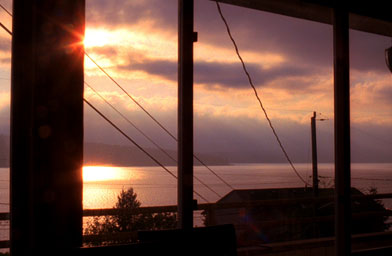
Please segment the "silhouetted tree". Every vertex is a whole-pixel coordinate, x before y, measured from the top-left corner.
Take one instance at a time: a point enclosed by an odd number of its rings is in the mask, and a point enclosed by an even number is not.
[[[352,233],[355,234],[377,232],[386,231],[390,229],[391,225],[388,221],[389,218],[388,211],[385,207],[382,201],[377,199],[368,199],[363,201],[359,204],[352,204],[352,212],[355,213],[371,212],[372,213],[376,212],[379,213],[385,213],[385,215],[377,215],[365,218],[357,219],[353,220],[354,225],[352,225]],[[368,191],[368,195],[376,195],[378,192],[376,187],[371,187]]]
[[[93,245],[102,245],[132,242],[136,242],[135,232],[139,230],[154,230],[175,228],[177,225],[177,221],[176,214],[171,212],[165,213],[135,213],[141,206],[141,204],[132,188],[127,189],[129,190],[122,190],[117,198],[117,202],[114,208],[119,210],[117,214],[112,216],[94,217],[92,221],[88,222],[85,231],[85,235],[98,235],[94,240],[87,243]]]

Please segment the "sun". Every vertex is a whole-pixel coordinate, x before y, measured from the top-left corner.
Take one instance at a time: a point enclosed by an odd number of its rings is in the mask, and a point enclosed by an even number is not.
[[[85,31],[85,36],[83,42],[85,48],[97,47],[101,47],[110,44],[113,35],[110,31],[103,29],[87,28]]]

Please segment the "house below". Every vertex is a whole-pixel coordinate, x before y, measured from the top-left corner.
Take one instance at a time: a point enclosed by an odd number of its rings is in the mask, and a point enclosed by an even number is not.
[[[280,188],[278,189],[258,189],[234,190],[219,200],[216,207],[213,212],[214,217],[208,216],[209,212],[206,212],[206,220],[214,219],[213,223],[206,223],[207,225],[212,224],[235,224],[239,246],[259,245],[260,244],[334,236],[334,188],[325,188],[319,189],[319,195],[315,199],[312,188]],[[352,232],[354,234],[377,232],[388,230],[390,225],[386,223],[387,217],[381,214],[374,216],[366,216],[366,213],[385,212],[386,210],[380,201],[369,198],[360,198],[365,195],[356,188],[351,188],[351,192],[354,197],[352,204],[353,219]],[[219,206],[228,205],[233,204],[231,208]]]

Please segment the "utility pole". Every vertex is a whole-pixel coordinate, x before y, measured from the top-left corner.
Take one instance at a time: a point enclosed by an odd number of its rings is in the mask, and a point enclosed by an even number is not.
[[[313,187],[313,191],[315,196],[318,196],[318,177],[317,150],[316,128],[316,112],[313,112],[313,116],[311,118],[311,129],[312,149],[312,163]]]

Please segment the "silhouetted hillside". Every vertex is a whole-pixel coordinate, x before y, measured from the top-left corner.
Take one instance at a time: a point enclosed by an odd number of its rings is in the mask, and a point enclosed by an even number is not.
[[[156,164],[147,156],[136,147],[130,146],[111,145],[98,143],[85,143],[84,148],[84,163],[90,165],[138,166],[155,166]],[[229,151],[218,153],[197,154],[199,158],[209,165],[227,165],[231,163],[287,163],[280,150],[272,150],[268,147],[260,147],[259,151]],[[352,142],[352,162],[361,163],[376,163],[391,162],[391,152],[383,150],[377,147],[377,144],[363,145]],[[0,167],[9,167],[9,136],[0,134]],[[333,163],[333,148],[325,146],[319,149],[319,163]],[[163,164],[170,166],[177,164],[157,149],[147,148],[145,149]],[[294,162],[310,162],[310,154],[304,154],[303,150],[289,150],[289,153]],[[177,158],[177,153],[171,149],[166,151],[175,159]],[[194,160],[195,165],[201,164]]]
[[[127,146],[111,145],[96,143],[84,143],[84,164],[89,165],[102,165],[125,166],[154,166],[158,165],[137,148],[132,146]],[[0,134],[0,168],[9,167],[9,136]],[[144,149],[163,164],[172,166],[177,164],[167,156],[163,154],[160,150],[148,148]],[[207,165],[228,165],[229,163],[225,159],[211,155],[205,154],[198,154],[198,157],[204,161]],[[172,158],[177,159],[177,152],[170,150],[166,150]],[[199,164],[196,160],[195,165]]]
[[[154,166],[158,165],[136,147],[127,146],[111,145],[96,143],[85,143],[84,148],[84,165],[103,165],[126,166]],[[176,165],[176,163],[166,155],[157,149],[145,148],[145,150],[164,165]],[[216,156],[203,154],[198,154],[198,157],[204,161],[208,165],[228,165],[229,163],[224,159]],[[166,150],[172,158],[177,159],[177,152],[170,150]],[[199,165],[198,161],[194,161],[195,165]]]

